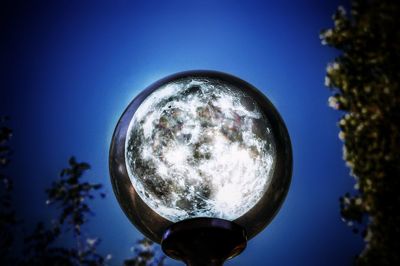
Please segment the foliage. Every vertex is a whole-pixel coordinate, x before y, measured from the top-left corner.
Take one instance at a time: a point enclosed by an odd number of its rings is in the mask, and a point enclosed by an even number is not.
[[[69,160],[69,167],[62,170],[59,179],[53,182],[51,186],[46,190],[47,196],[46,204],[56,206],[60,214],[54,219],[49,227],[43,222],[39,222],[32,233],[25,237],[23,245],[23,256],[13,257],[16,253],[16,241],[14,232],[23,224],[17,220],[17,216],[12,203],[13,181],[4,171],[0,173],[0,265],[41,266],[75,266],[79,265],[92,266],[106,265],[111,258],[110,254],[104,256],[98,253],[96,249],[101,239],[88,237],[83,228],[93,213],[90,207],[90,202],[97,194],[103,199],[106,195],[101,190],[103,185],[96,183],[91,183],[83,180],[83,175],[90,167],[89,163],[79,162],[72,156]],[[144,237],[133,247],[134,257],[123,262],[125,266],[164,266],[164,258],[156,248],[154,243]],[[4,170],[10,161],[11,149],[9,143],[12,136],[12,130],[4,125],[0,130],[0,168]],[[60,243],[60,238],[72,233],[75,245],[71,247],[65,243]],[[0,117],[0,122],[5,122],[8,117]]]
[[[125,260],[124,262],[124,266],[163,266],[164,262],[165,256],[161,255],[160,254],[158,250],[156,250],[155,245],[152,241],[146,238],[142,238],[144,239],[139,240],[133,248],[134,256],[132,259]]]
[[[14,242],[14,228],[17,223],[15,212],[12,205],[12,200],[13,180],[3,171],[0,174],[0,244],[0,265],[10,264],[13,260],[10,254],[10,250]],[[8,165],[10,161],[11,149],[9,145],[10,140],[12,136],[12,130],[6,126],[2,126],[0,129],[0,165],[1,171]],[[0,117],[0,122],[4,123],[8,119],[5,117]]]
[[[26,249],[25,251],[26,255],[21,265],[53,265],[57,266],[78,265],[89,265],[87,266],[103,265],[106,260],[103,256],[97,253],[96,248],[99,242],[99,238],[90,238],[86,236],[82,230],[82,226],[88,221],[88,215],[93,214],[87,201],[94,198],[94,192],[102,188],[102,184],[93,184],[81,179],[84,172],[90,168],[89,164],[83,162],[79,164],[73,156],[69,161],[69,167],[62,170],[59,179],[53,183],[51,187],[46,190],[48,197],[47,204],[56,205],[60,211],[59,219],[55,219],[51,227],[47,229],[43,223],[39,223],[32,234],[25,239]],[[61,246],[57,246],[55,242],[60,237],[63,232],[63,225],[65,233],[72,232],[77,246],[73,248]],[[105,194],[101,191],[100,196],[105,198]]]
[[[62,210],[58,220],[61,225],[66,221],[72,226],[74,232],[78,237],[81,233],[81,226],[87,221],[88,217],[92,212],[87,202],[88,199],[93,199],[94,197],[93,192],[102,188],[102,184],[92,184],[88,182],[84,182],[80,179],[86,170],[90,169],[90,165],[86,163],[77,163],[75,158],[71,157],[69,161],[70,168],[63,169],[60,174],[60,179],[54,182],[50,188],[46,190],[48,197],[47,204],[56,204]],[[101,191],[100,195],[103,199],[106,195]]]
[[[351,225],[361,227],[366,246],[356,261],[360,265],[400,265],[400,216],[396,209],[400,202],[400,90],[400,32],[398,28],[400,24],[400,9],[398,1],[384,0],[352,0],[351,15],[346,14],[344,8],[340,7],[333,17],[334,27],[321,32],[322,43],[336,48],[342,52],[328,67],[325,82],[334,92],[328,103],[334,108],[345,112],[339,124],[341,130],[339,136],[344,142],[343,156],[355,179],[357,192],[353,195],[347,194],[341,198],[341,215]],[[367,218],[367,224],[363,225],[364,219]],[[359,228],[353,228],[356,233]]]

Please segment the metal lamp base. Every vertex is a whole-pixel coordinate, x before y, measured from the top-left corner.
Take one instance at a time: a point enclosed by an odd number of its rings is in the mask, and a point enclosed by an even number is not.
[[[245,248],[247,244],[247,239],[245,229],[231,221],[215,218],[194,218],[192,219],[184,220],[171,225],[164,234],[161,244],[165,254],[172,258],[183,261],[189,266],[214,266],[223,265],[224,261],[241,253]]]

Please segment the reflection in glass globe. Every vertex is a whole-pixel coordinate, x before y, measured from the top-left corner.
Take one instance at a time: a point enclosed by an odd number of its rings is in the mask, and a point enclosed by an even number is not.
[[[235,220],[250,210],[263,196],[269,185],[276,158],[275,140],[271,130],[269,121],[259,104],[242,88],[216,78],[188,76],[173,80],[153,90],[138,107],[129,124],[125,145],[126,168],[133,186],[143,201],[154,211],[163,217],[173,222],[195,217],[209,217]]]
[[[288,132],[281,117],[270,101],[259,91],[247,82],[228,74],[215,71],[196,70],[174,74],[157,81],[138,94],[128,106],[120,118],[114,132],[110,148],[110,172],[113,189],[121,207],[132,223],[145,235],[153,241],[160,243],[165,233],[174,225],[197,219],[223,220],[234,223],[245,229],[247,238],[250,239],[260,232],[273,218],[279,209],[289,189],[292,170],[292,152]]]

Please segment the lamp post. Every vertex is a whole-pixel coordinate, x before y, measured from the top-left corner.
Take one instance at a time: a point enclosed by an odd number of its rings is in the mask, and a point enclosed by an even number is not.
[[[260,232],[273,218],[278,211],[287,193],[290,184],[292,168],[292,155],[289,135],[281,117],[270,101],[254,87],[241,79],[217,71],[188,71],[169,76],[154,83],[140,93],[129,105],[121,117],[114,132],[110,150],[110,175],[115,195],[128,218],[145,236],[162,245],[163,251],[170,257],[184,261],[188,265],[222,265],[224,261],[237,255],[245,249],[247,241]]]

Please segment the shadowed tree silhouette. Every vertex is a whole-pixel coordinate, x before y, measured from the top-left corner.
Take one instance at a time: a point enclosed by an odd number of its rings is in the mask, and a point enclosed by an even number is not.
[[[96,252],[96,248],[100,241],[99,238],[91,238],[87,236],[82,227],[93,213],[89,205],[88,200],[94,199],[95,193],[104,199],[105,195],[104,192],[98,191],[102,188],[102,184],[93,184],[82,180],[82,175],[90,168],[90,164],[83,162],[79,164],[73,156],[69,160],[69,167],[62,170],[60,174],[60,178],[52,184],[50,188],[46,190],[48,198],[46,204],[51,205],[55,205],[60,211],[58,218],[54,220],[50,228],[46,228],[44,223],[39,223],[32,234],[25,238],[25,257],[20,265],[86,265],[90,266],[98,265],[102,265],[106,262],[106,258]],[[59,247],[54,243],[62,234],[66,234],[72,232],[77,247]]]
[[[12,201],[13,181],[4,171],[10,160],[11,150],[9,143],[12,136],[12,129],[2,125],[9,119],[6,117],[0,117],[0,169],[1,169],[0,176],[0,246],[0,265],[14,264],[15,261],[10,252],[14,243],[14,232],[17,222],[15,211],[13,208]]]
[[[33,265],[40,265],[69,266],[84,265],[91,266],[106,265],[107,261],[111,259],[111,254],[104,256],[97,252],[96,247],[100,242],[100,238],[91,238],[86,235],[82,227],[93,213],[89,205],[89,200],[94,199],[95,194],[99,194],[104,199],[105,193],[100,191],[103,185],[99,184],[93,184],[82,180],[82,175],[91,167],[86,163],[78,163],[74,157],[71,157],[69,161],[69,167],[62,170],[60,175],[60,179],[54,182],[50,188],[46,190],[48,197],[46,204],[57,206],[60,211],[58,218],[54,220],[51,228],[46,228],[44,223],[39,223],[32,234],[25,238],[25,257],[20,264],[24,266]],[[124,265],[129,266],[162,266],[164,259],[160,252],[150,240],[143,238],[133,247],[134,257],[124,261]],[[76,247],[68,247],[57,245],[56,241],[61,235],[72,232],[76,243]]]
[[[356,193],[348,193],[340,199],[342,216],[357,234],[360,229],[366,245],[362,253],[358,256],[357,265],[400,265],[400,213],[396,210],[400,204],[400,66],[400,15],[399,1],[391,0],[353,0],[350,14],[346,14],[344,8],[340,7],[333,17],[334,27],[321,32],[322,42],[338,49],[342,53],[328,66],[325,82],[335,93],[328,101],[331,107],[345,112],[339,123],[341,130],[339,136],[344,142],[343,157],[356,181]]]
[[[83,177],[86,171],[90,169],[90,164],[83,162],[77,162],[73,156],[69,160],[69,166],[61,171],[59,179],[53,182],[46,191],[47,197],[46,205],[55,206],[60,212],[52,221],[50,226],[46,226],[46,222],[39,222],[31,234],[25,237],[23,243],[23,255],[18,255],[19,249],[14,233],[23,225],[17,218],[17,214],[13,207],[13,180],[6,174],[5,170],[10,161],[11,149],[9,144],[12,136],[12,129],[1,125],[0,130],[0,237],[0,265],[41,266],[76,266],[80,265],[93,266],[106,265],[111,258],[111,253],[105,256],[98,253],[97,248],[101,239],[97,237],[89,237],[84,230],[85,225],[93,214],[90,203],[97,196],[103,199],[106,195],[102,189],[102,184],[85,181]],[[134,257],[123,262],[125,266],[163,266],[165,258],[153,242],[143,237],[133,248]],[[62,243],[59,238],[72,235],[72,241]],[[3,125],[9,118],[0,116],[0,121]]]

